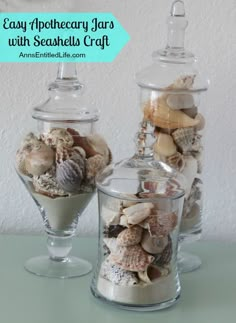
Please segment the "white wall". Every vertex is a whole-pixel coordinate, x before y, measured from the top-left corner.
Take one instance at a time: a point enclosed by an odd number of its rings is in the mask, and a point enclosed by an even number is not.
[[[205,109],[208,122],[206,141],[204,227],[204,239],[236,240],[236,129],[235,125],[236,115],[236,62],[235,58],[236,48],[235,30],[236,26],[236,0],[216,0],[212,1],[200,0],[185,0],[187,15],[190,23],[187,32],[186,47],[195,53],[201,62],[202,67],[208,74],[211,81],[211,86],[207,97]],[[91,97],[91,103],[102,110],[102,114],[98,129],[106,138],[113,150],[114,160],[129,156],[134,152],[133,137],[137,129],[138,117],[138,91],[134,81],[135,72],[150,64],[152,51],[166,45],[166,18],[170,11],[171,0],[56,0],[29,0],[13,1],[1,0],[0,11],[69,11],[112,12],[119,20],[132,38],[113,63],[100,64],[79,64],[80,80],[86,84]],[[14,172],[14,156],[19,140],[27,130],[34,129],[34,122],[30,117],[31,107],[47,98],[47,84],[55,78],[56,64],[39,63],[29,64],[6,64],[0,63],[1,96],[0,113],[0,145],[1,149],[0,174],[0,232],[36,233],[43,230],[41,218],[36,207]],[[79,234],[92,234],[96,232],[98,219],[96,199],[95,198],[82,217],[79,226]]]

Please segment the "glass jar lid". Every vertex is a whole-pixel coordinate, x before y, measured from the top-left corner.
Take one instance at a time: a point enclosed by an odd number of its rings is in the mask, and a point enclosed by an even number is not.
[[[152,56],[153,58],[153,64],[149,66],[136,74],[136,82],[140,87],[155,90],[177,92],[199,92],[208,90],[209,81],[198,69],[197,64],[197,60],[193,53],[187,51],[184,47],[185,31],[188,25],[188,22],[185,16],[184,2],[180,0],[177,0],[173,2],[171,9],[170,16],[167,20],[168,30],[167,43],[166,48],[155,51]],[[190,84],[174,84],[172,83],[180,78],[184,81],[184,77],[190,77],[195,81]],[[173,86],[169,85],[173,84]]]
[[[181,174],[167,165],[165,163],[146,158],[142,159],[135,155],[133,158],[124,160],[115,164],[108,166],[97,178],[97,188],[106,194],[118,198],[130,200],[136,200],[142,198],[142,201],[157,198],[165,198],[176,199],[182,197],[185,193],[184,189],[185,187],[185,177]]]
[[[96,122],[99,118],[99,110],[95,109],[88,109],[85,97],[83,94],[83,90],[84,86],[79,81],[77,76],[76,63],[60,63],[58,67],[57,77],[55,81],[49,85],[49,97],[47,101],[41,105],[37,106],[33,110],[32,116],[34,119],[51,122],[65,122],[69,123],[78,122]]]

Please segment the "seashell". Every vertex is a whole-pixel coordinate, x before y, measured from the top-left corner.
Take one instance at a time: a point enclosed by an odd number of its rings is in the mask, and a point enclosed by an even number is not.
[[[198,113],[195,118],[195,120],[198,120],[199,122],[195,128],[197,131],[200,131],[204,129],[205,125],[205,119],[202,114]]]
[[[120,218],[120,223],[118,223],[122,226],[129,227],[128,220],[126,216],[124,215],[123,214]]]
[[[201,140],[202,136],[199,134],[195,134],[194,138],[193,139],[192,147],[192,151],[200,153],[203,149],[201,142]]]
[[[161,267],[166,265],[169,264],[172,258],[172,251],[173,253],[172,242],[170,236],[168,236],[168,243],[167,245],[161,254],[161,255],[156,258],[153,264],[160,266],[162,266]]]
[[[185,165],[185,161],[183,155],[180,153],[179,152],[175,153],[175,154],[171,156],[166,159],[166,163],[175,169],[181,172],[182,172],[182,169],[183,171]]]
[[[95,178],[99,173],[103,171],[103,170],[106,166],[106,163],[103,156],[102,156],[98,154],[94,156],[87,159],[86,162],[86,181],[90,182],[93,184],[95,184]]]
[[[170,135],[162,133],[159,133],[157,137],[157,140],[153,146],[153,148],[154,152],[161,156],[168,157],[176,153],[177,152],[177,148],[174,142],[172,137]]]
[[[59,145],[61,145],[65,147],[72,147],[74,143],[73,137],[72,136],[66,129],[60,128],[52,128],[49,133],[42,134],[41,137],[45,144],[54,148],[55,148]]]
[[[167,236],[175,227],[177,224],[177,215],[174,213],[163,213],[159,211],[157,212],[159,213],[150,215],[147,219],[140,224],[140,226],[148,230],[149,233],[151,237],[157,237],[159,238]]]
[[[137,202],[128,200],[122,200],[122,203],[121,201],[123,208],[128,208],[126,207],[132,206],[136,204],[137,204]],[[137,196],[133,194],[129,194],[131,195],[127,196],[128,199],[128,197],[130,198],[137,199]]]
[[[188,109],[192,108],[194,105],[194,99],[192,95],[190,94],[183,94],[179,93],[181,94],[169,94],[167,97],[166,102],[169,107],[175,110]]]
[[[198,109],[195,105],[194,107],[187,109],[186,108],[183,112],[189,116],[190,117],[194,119],[196,116],[198,112]]]
[[[132,286],[138,284],[138,279],[135,273],[131,272],[132,271],[127,271],[121,268],[115,264],[110,262],[109,257],[101,264],[100,276],[112,282],[113,284],[123,286]]]
[[[133,227],[125,229],[118,235],[117,240],[117,244],[120,246],[130,246],[135,245],[140,243],[142,236],[143,229],[141,227],[137,226],[133,226]]]
[[[40,144],[36,146],[36,150],[34,146],[32,150],[32,151],[27,154],[25,158],[25,169],[28,174],[38,176],[42,175],[44,173],[52,167],[54,163],[55,155],[54,151],[49,147],[44,144],[44,143],[40,142]]]
[[[103,241],[110,251],[112,253],[116,253],[118,246],[117,239],[115,238],[104,238]]]
[[[31,147],[35,147],[36,149],[36,146],[40,144],[40,141],[37,136],[33,135],[35,134],[31,132],[27,134],[23,140],[20,146],[20,148],[26,148],[27,145],[29,150],[30,150],[33,148],[29,149],[29,145]]]
[[[170,108],[162,101],[158,102],[152,101],[145,106],[144,111],[144,116],[145,120],[149,120],[154,125],[163,128],[175,129],[178,128],[192,127],[196,126],[199,122],[199,120],[192,119],[188,115],[183,112],[179,110],[173,110]]]
[[[168,89],[191,89],[195,79],[196,75],[186,75],[179,77],[173,84],[168,87]]]
[[[176,130],[172,133],[172,138],[173,136],[174,141],[181,150],[184,154],[185,153],[192,150],[192,145],[194,137],[194,129],[190,127],[191,128],[180,128]]]
[[[161,277],[162,275],[161,271],[160,270],[157,266],[151,265],[149,266],[148,266],[146,270],[141,272],[138,272],[138,278],[142,281],[148,284],[150,284],[155,280]]]
[[[158,154],[154,152],[153,155],[154,160],[165,162],[166,162],[167,158]]]
[[[167,236],[163,237],[164,238],[151,237],[148,231],[145,231],[142,238],[141,245],[144,250],[149,253],[153,254],[157,254],[162,252],[167,245],[168,244],[168,240]]]
[[[115,263],[123,269],[136,272],[143,271],[145,271],[149,264],[154,260],[154,256],[148,255],[139,245],[135,245],[133,246],[123,247],[119,246],[114,254],[112,253],[109,257],[111,261]]]
[[[53,167],[47,172],[39,176],[34,176],[33,179],[33,184],[35,191],[46,196],[53,198],[65,196],[68,196],[68,193],[61,189],[56,180],[55,175],[56,177],[56,172],[55,167]]]
[[[185,176],[186,180],[185,197],[188,198],[190,194],[191,188],[194,180],[197,175],[198,165],[197,161],[194,157],[190,156],[185,156],[184,158],[185,162],[185,166],[182,172],[183,175]]]
[[[122,232],[125,228],[124,226],[118,225],[112,225],[105,227],[105,228],[103,232],[105,238],[117,238],[120,232]]]
[[[118,225],[120,221],[120,212],[118,211],[114,211],[108,208],[103,205],[102,207],[101,214],[104,221],[107,226],[112,225]]]
[[[151,210],[154,206],[153,203],[139,203],[137,204],[124,209],[123,212],[126,216],[128,220],[128,224],[138,224],[141,222],[151,214]]]
[[[67,192],[72,193],[79,191],[83,180],[85,176],[85,160],[78,151],[72,149],[59,146],[57,149],[56,160],[57,160],[56,175],[56,179],[60,187]]]

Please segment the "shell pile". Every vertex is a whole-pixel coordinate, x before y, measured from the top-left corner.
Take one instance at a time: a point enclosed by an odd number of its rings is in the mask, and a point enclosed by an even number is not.
[[[111,198],[104,202],[101,209],[101,213],[105,228],[103,233],[104,253],[105,259],[100,270],[100,276],[116,285],[124,286],[152,284],[161,277],[166,276],[171,272],[172,244],[172,240],[171,235],[177,226],[178,219],[175,212],[166,212],[159,210],[156,204],[142,202],[141,197],[137,202],[121,201]]]
[[[181,172],[185,175],[187,182],[183,216],[182,221],[189,217],[193,217],[191,210],[194,207],[196,217],[199,217],[200,212],[200,204],[201,194],[197,194],[198,199],[196,199],[196,189],[195,180],[200,178],[202,171],[202,165],[201,160],[203,148],[202,145],[202,136],[201,132],[205,126],[205,120],[202,114],[199,113],[194,101],[194,95],[190,91],[194,84],[195,79],[195,75],[186,75],[179,78],[166,88],[167,92],[163,93],[156,98],[145,103],[143,112],[144,116],[143,121],[154,127],[154,134],[156,138],[155,142],[153,146],[154,154],[155,159],[165,162],[172,167]],[[198,215],[195,209],[199,210]]]
[[[100,135],[96,134],[85,137],[80,135],[76,130],[70,128],[66,129],[62,128],[53,128],[48,132],[42,134],[38,137],[31,132],[24,138],[16,155],[16,166],[20,174],[27,176],[32,180],[33,187],[36,192],[47,196],[53,198],[86,192],[93,192],[95,185],[95,177],[100,172],[111,162],[111,153],[105,141]]]

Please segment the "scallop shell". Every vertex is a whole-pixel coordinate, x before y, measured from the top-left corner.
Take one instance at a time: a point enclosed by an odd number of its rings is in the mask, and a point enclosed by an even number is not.
[[[202,114],[198,113],[195,118],[195,120],[198,120],[199,122],[197,126],[194,128],[198,131],[200,131],[204,129],[205,125],[205,119]]]
[[[181,172],[182,172],[183,168],[184,170],[185,163],[183,155],[180,153],[179,152],[175,153],[175,154],[171,156],[166,159],[167,164],[174,168],[175,169]]]
[[[52,149],[41,142],[39,146],[37,144],[37,149],[33,149],[30,153],[29,152],[25,158],[25,169],[28,174],[38,176],[42,175],[44,173],[52,167],[54,163],[55,158],[55,154],[53,150]]]
[[[35,191],[39,193],[47,196],[53,198],[65,196],[68,196],[68,193],[61,189],[57,182],[55,177],[56,175],[56,171],[54,167],[44,174],[39,176],[34,176],[33,179],[33,184]]]
[[[126,216],[128,220],[128,224],[138,224],[141,222],[151,214],[151,211],[154,207],[153,203],[139,203],[137,204],[124,209],[123,212]]]
[[[192,150],[192,145],[194,137],[194,128],[190,128],[192,127],[188,128],[182,128],[175,130],[172,134],[172,136],[175,142],[184,154],[185,153]]]
[[[135,246],[121,247],[117,248],[116,252],[115,253],[110,255],[109,257],[111,261],[115,263],[123,269],[136,272],[143,271],[145,271],[149,264],[154,260],[153,256],[149,255],[138,245],[133,245]]]
[[[174,129],[181,128],[190,127],[194,127],[198,125],[199,121],[191,118],[186,114],[183,112],[179,110],[173,110],[170,108],[168,106],[165,102],[159,98],[158,97],[157,102],[153,101],[152,101],[147,104],[146,105],[144,109],[144,118],[147,120],[151,121],[152,124],[159,127],[164,128]]]
[[[166,101],[169,107],[175,110],[186,109],[192,108],[194,105],[194,99],[192,95],[190,94],[183,94],[179,93],[181,94],[169,94],[167,97]]]
[[[185,161],[185,166],[182,172],[186,179],[185,198],[188,198],[190,194],[192,185],[195,178],[197,176],[198,166],[197,160],[194,157],[190,156],[186,156],[184,157]]]
[[[153,147],[154,152],[161,156],[168,157],[176,153],[177,152],[177,148],[174,142],[172,137],[170,135],[162,133],[159,133],[157,137],[157,141],[155,143]]]
[[[117,244],[120,246],[130,246],[135,245],[140,243],[142,236],[143,229],[141,227],[137,226],[133,226],[133,227],[125,229],[118,235],[117,240]]]
[[[142,272],[138,272],[138,276],[140,280],[148,284],[150,284],[155,280],[161,277],[162,275],[162,273],[158,267],[153,265],[149,265],[146,270]]]
[[[74,143],[73,137],[72,136],[66,129],[60,128],[52,128],[49,133],[42,134],[41,137],[45,144],[54,148],[55,148],[59,145],[61,145],[65,147],[72,147]]]
[[[78,192],[79,190],[85,175],[85,160],[80,153],[71,149],[67,149],[64,147],[59,147],[57,150],[57,158],[56,179],[60,187],[67,192],[71,193]]]
[[[145,230],[145,231],[142,238],[141,245],[144,250],[149,253],[153,254],[157,254],[162,252],[167,245],[168,243],[168,239],[166,236],[162,238],[152,237],[150,236],[149,232]]]
[[[125,270],[121,268],[115,264],[110,262],[109,257],[101,264],[100,276],[112,282],[113,284],[123,286],[132,286],[138,284],[138,279],[135,273],[128,271]]]

